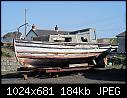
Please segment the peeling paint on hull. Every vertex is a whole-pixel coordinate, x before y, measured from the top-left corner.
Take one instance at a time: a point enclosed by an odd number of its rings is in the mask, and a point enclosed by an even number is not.
[[[92,43],[90,46],[90,44],[86,46],[86,43],[85,45],[81,44],[83,45],[72,45],[70,44],[66,46],[66,44],[55,44],[55,45],[50,43],[48,46],[48,43],[45,47],[45,44],[41,43],[38,44],[40,45],[27,41],[26,40],[24,44],[22,41],[15,41],[14,39],[14,43],[15,53],[17,60],[23,65],[21,66],[28,67],[36,67],[34,66],[41,67],[46,67],[44,66],[52,67],[59,67],[57,66],[61,67],[68,66],[70,64],[74,64],[87,63],[99,56],[102,52],[106,51],[108,49],[98,49],[97,45]]]

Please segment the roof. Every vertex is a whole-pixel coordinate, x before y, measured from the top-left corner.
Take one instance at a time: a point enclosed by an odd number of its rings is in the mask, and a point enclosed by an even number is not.
[[[72,34],[76,34],[80,32],[81,33],[82,32],[86,32],[91,31],[89,30],[93,28],[86,28],[88,29],[84,29],[73,31],[58,31],[58,32],[54,30],[47,30],[35,29],[36,30],[31,29],[28,33],[26,36],[30,33],[30,31],[33,31],[38,37],[42,36],[53,35],[62,34],[63,35]]]
[[[123,32],[117,35],[117,37],[125,37],[126,33],[126,31]]]
[[[70,32],[68,31],[58,31],[58,32],[54,30],[42,30],[38,29],[34,30],[30,29],[37,34],[37,36],[52,35],[53,33],[53,35],[56,34],[68,34]],[[27,35],[28,35],[28,34],[27,33]]]

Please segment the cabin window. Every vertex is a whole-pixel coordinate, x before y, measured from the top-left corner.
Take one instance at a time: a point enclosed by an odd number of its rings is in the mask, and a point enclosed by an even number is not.
[[[94,31],[95,32],[91,32],[91,38],[92,40],[96,40],[96,32]]]
[[[54,42],[71,42],[72,40],[72,38],[70,37],[63,37],[60,39],[55,39]]]
[[[61,40],[54,40],[54,42],[64,42]]]
[[[65,42],[71,42],[72,40],[72,38],[70,37],[66,37],[65,40]]]
[[[83,37],[81,37],[82,42],[88,42],[88,39]]]

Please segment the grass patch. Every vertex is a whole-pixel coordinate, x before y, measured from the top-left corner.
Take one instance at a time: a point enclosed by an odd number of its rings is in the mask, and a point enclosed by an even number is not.
[[[4,57],[11,57],[11,54],[9,52],[1,51],[1,55]]]
[[[8,48],[2,48],[1,51],[1,56],[4,57],[14,57],[14,51],[13,53],[12,49]]]

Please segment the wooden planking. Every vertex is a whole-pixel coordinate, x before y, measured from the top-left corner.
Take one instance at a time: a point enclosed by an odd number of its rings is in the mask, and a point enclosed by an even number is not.
[[[83,70],[87,70],[91,68],[91,66],[87,66],[83,67],[77,67],[69,68],[71,67],[66,68],[56,69],[51,69],[47,70],[49,69],[45,70],[47,74],[48,73],[55,72],[60,72],[73,71],[77,71],[81,70],[79,71]]]
[[[66,54],[64,55],[71,54],[83,54],[96,53],[103,53],[101,52],[45,52],[33,51],[17,51],[17,53],[24,53],[37,54]]]
[[[98,48],[98,45],[86,45],[88,44],[85,45],[78,44],[76,45],[77,44],[73,45],[69,44],[71,45],[61,44],[48,44],[50,45],[46,44],[42,44],[28,43],[17,43],[14,45],[22,47],[30,47],[43,48],[56,48],[63,49],[61,48],[66,49],[76,49],[80,48],[78,49],[87,48],[85,49],[89,48],[87,49],[94,48]]]
[[[82,58],[63,58],[65,59],[61,58],[19,58],[19,62],[25,67],[69,67],[69,64],[77,64],[88,63],[90,60],[96,58],[94,57],[89,57],[85,58],[86,57]]]
[[[45,55],[41,55],[37,54],[39,55],[35,54],[17,54],[17,57],[20,58],[37,58],[35,59],[40,58],[44,58],[42,59],[49,58],[55,58],[53,59],[57,58],[61,58],[65,59],[70,58],[86,58],[94,56],[98,56],[100,54],[98,53],[99,54],[94,54],[80,55],[47,55],[43,56]]]
[[[57,66],[61,66],[62,64],[62,67],[69,64],[74,64],[87,63],[92,60],[96,58],[100,54],[108,49],[99,49],[95,48],[95,44],[93,44],[93,48],[91,43],[87,43],[83,44],[79,43],[60,43],[38,42],[34,41],[30,42],[26,41],[20,42],[22,41],[17,41],[15,42],[14,43],[15,49],[15,53],[18,61],[25,67],[29,67],[38,66],[42,67],[46,66],[44,65],[53,67]],[[87,46],[87,50],[86,48]]]
[[[23,44],[19,43],[21,44],[16,44],[16,46],[23,47],[31,47],[42,48],[46,48],[59,49],[89,49],[98,48],[98,46],[96,45],[78,45],[72,46],[58,45],[42,45],[36,44],[38,45],[32,44]]]
[[[15,48],[16,52],[27,52],[25,53],[30,52],[39,52],[37,51],[42,52],[57,52],[55,53],[60,52],[74,52],[72,53],[77,52],[75,53],[79,52],[83,52],[81,53],[85,52],[89,53],[90,52],[95,52],[93,53],[98,52],[102,52],[108,50],[106,49],[57,49],[47,48],[43,48],[29,47],[22,47],[16,46]]]

